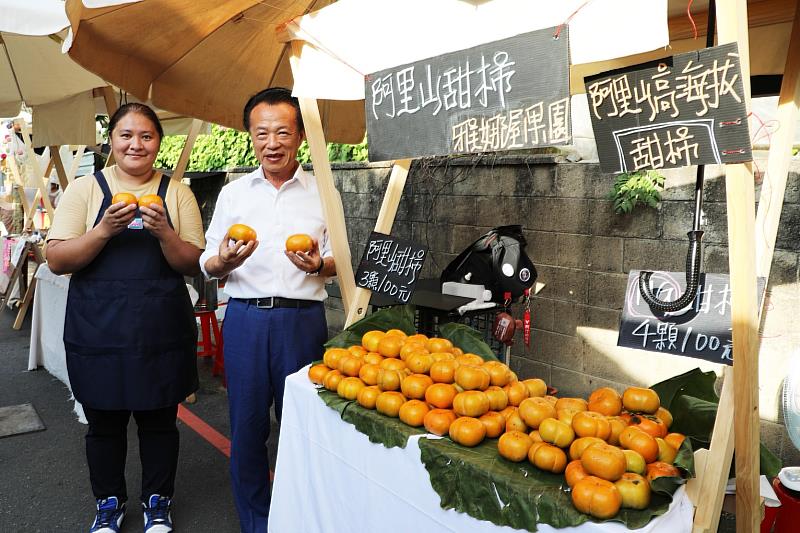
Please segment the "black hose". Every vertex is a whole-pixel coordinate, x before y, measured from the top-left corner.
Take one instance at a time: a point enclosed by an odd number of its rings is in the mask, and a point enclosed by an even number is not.
[[[672,312],[680,310],[691,304],[696,297],[699,281],[701,262],[701,243],[703,234],[703,230],[692,230],[687,233],[690,243],[686,261],[686,292],[674,301],[664,301],[657,298],[650,288],[649,281],[653,271],[641,271],[639,277],[639,288],[642,296],[652,310],[663,312]]]

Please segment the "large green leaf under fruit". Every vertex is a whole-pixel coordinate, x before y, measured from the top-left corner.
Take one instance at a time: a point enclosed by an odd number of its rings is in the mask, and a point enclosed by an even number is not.
[[[431,485],[440,497],[440,504],[444,509],[452,508],[482,520],[487,520],[496,524],[535,531],[537,523],[545,523],[555,527],[576,526],[592,519],[573,508],[563,475],[544,472],[526,462],[514,463],[502,458],[497,451],[497,439],[487,439],[477,447],[467,448],[445,439],[420,439],[421,458],[429,474]],[[390,418],[362,407],[355,402],[343,399],[331,391],[319,388],[318,395],[328,406],[340,413],[343,420],[352,424],[373,442],[389,447],[405,447],[410,436],[426,433],[420,429],[410,427],[395,418]],[[653,517],[663,514],[668,510],[672,494],[684,480],[677,478],[662,478],[652,485],[654,492],[650,507],[645,510],[624,509],[613,519],[633,529],[646,525]],[[693,475],[693,455],[687,439],[674,463],[688,476]]]
[[[466,353],[473,353],[479,355],[485,360],[498,360],[497,356],[483,339],[482,335],[475,329],[466,325],[458,323],[448,323],[439,327],[439,335],[451,341],[456,346],[460,348]]]
[[[693,445],[698,448],[708,448],[716,416],[719,399],[714,390],[716,375],[712,372],[703,372],[697,368],[651,386],[659,395],[662,405],[673,414],[674,420],[670,430],[682,433],[691,439]],[[781,460],[762,444],[760,446],[760,473],[770,477],[776,476],[781,467]]]
[[[558,528],[576,526],[593,519],[573,507],[564,476],[541,471],[527,462],[514,463],[501,457],[497,450],[497,439],[487,439],[475,448],[465,448],[447,439],[421,439],[419,443],[422,461],[429,473],[432,486],[441,497],[441,507],[467,513],[476,518],[519,529],[537,531],[537,524],[543,523]],[[612,521],[621,522],[631,529],[641,528],[654,517],[664,514],[668,510],[671,499],[669,495],[653,493],[650,507],[644,510],[622,509]],[[672,493],[680,482],[673,478],[664,478],[663,486],[671,485]],[[691,471],[694,465],[684,465]]]
[[[364,334],[372,330],[388,331],[390,329],[399,329],[410,335],[415,334],[414,317],[414,306],[408,305],[400,305],[379,310],[354,323],[326,343],[324,348],[346,348],[353,345],[361,345],[361,339]]]
[[[321,399],[330,407],[340,413],[343,420],[355,426],[357,430],[366,435],[371,442],[382,444],[388,448],[395,447],[405,448],[409,436],[425,433],[423,430],[411,427],[405,424],[398,419],[385,416],[376,411],[363,408],[357,402],[341,398],[335,393],[322,388],[317,391]]]

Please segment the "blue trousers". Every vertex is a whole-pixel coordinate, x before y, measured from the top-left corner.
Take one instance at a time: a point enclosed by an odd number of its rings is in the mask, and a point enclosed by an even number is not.
[[[274,401],[277,418],[281,417],[285,378],[322,355],[324,343],[327,339],[327,327],[323,304],[297,309],[282,308],[261,309],[243,302],[231,299],[228,305],[223,327],[225,371],[227,382],[232,439],[230,467],[233,493],[242,533],[266,533],[270,498],[269,461],[266,443],[270,432],[270,408]]]

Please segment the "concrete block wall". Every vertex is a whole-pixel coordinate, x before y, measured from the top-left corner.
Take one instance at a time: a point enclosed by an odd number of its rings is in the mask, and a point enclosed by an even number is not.
[[[429,245],[430,254],[422,275],[435,278],[458,253],[492,227],[507,224],[522,224],[527,241],[527,250],[546,286],[533,300],[532,344],[526,349],[519,336],[512,350],[512,367],[522,377],[541,377],[565,395],[587,396],[595,388],[609,385],[621,391],[629,385],[647,386],[696,367],[721,373],[720,365],[677,356],[618,348],[616,342],[627,277],[630,269],[683,271],[692,221],[695,168],[665,171],[666,186],[659,209],[641,208],[628,215],[616,215],[607,196],[613,184],[613,176],[602,173],[598,164],[568,163],[552,155],[493,155],[416,160],[411,168],[392,234]],[[800,464],[800,453],[792,446],[782,422],[781,395],[789,357],[800,348],[800,333],[795,331],[791,315],[800,305],[800,161],[791,166],[768,290],[768,304],[762,320],[762,343],[759,380],[762,436],[769,447],[788,464]],[[335,180],[344,205],[354,266],[360,259],[368,234],[373,229],[391,169],[388,164],[348,164],[334,165]],[[721,167],[707,166],[706,171],[705,201],[704,271],[728,273],[725,185]],[[340,331],[344,321],[341,299],[328,299],[329,330]],[[760,191],[765,162],[758,162],[756,199]]]

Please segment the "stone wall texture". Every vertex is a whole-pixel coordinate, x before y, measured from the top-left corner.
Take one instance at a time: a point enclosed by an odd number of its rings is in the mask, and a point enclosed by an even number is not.
[[[412,165],[392,233],[428,245],[430,253],[423,275],[436,277],[459,252],[492,227],[507,224],[522,224],[528,242],[527,251],[546,286],[533,300],[533,328],[530,349],[518,339],[512,350],[511,367],[522,377],[540,377],[566,395],[587,396],[595,387],[610,386],[621,391],[629,385],[646,386],[697,367],[720,374],[721,366],[694,359],[616,347],[616,340],[628,273],[632,269],[683,271],[688,244],[686,232],[691,229],[696,168],[665,171],[666,184],[660,208],[641,208],[628,215],[614,214],[608,196],[614,176],[602,173],[597,163],[569,163],[553,155],[514,156],[486,155],[477,157],[417,160]],[[800,357],[800,334],[790,316],[800,307],[800,161],[792,161],[761,325],[760,375],[760,406],[763,440],[786,464],[800,464],[800,453],[794,448],[783,426],[781,400],[783,379],[792,353]],[[354,265],[376,220],[391,169],[388,164],[348,164],[334,165],[335,180],[344,205]],[[725,183],[721,167],[707,166],[704,196],[704,272],[728,273]],[[340,299],[328,299],[328,325],[332,333],[342,329],[344,318]],[[765,162],[758,162],[756,199],[760,193]]]

